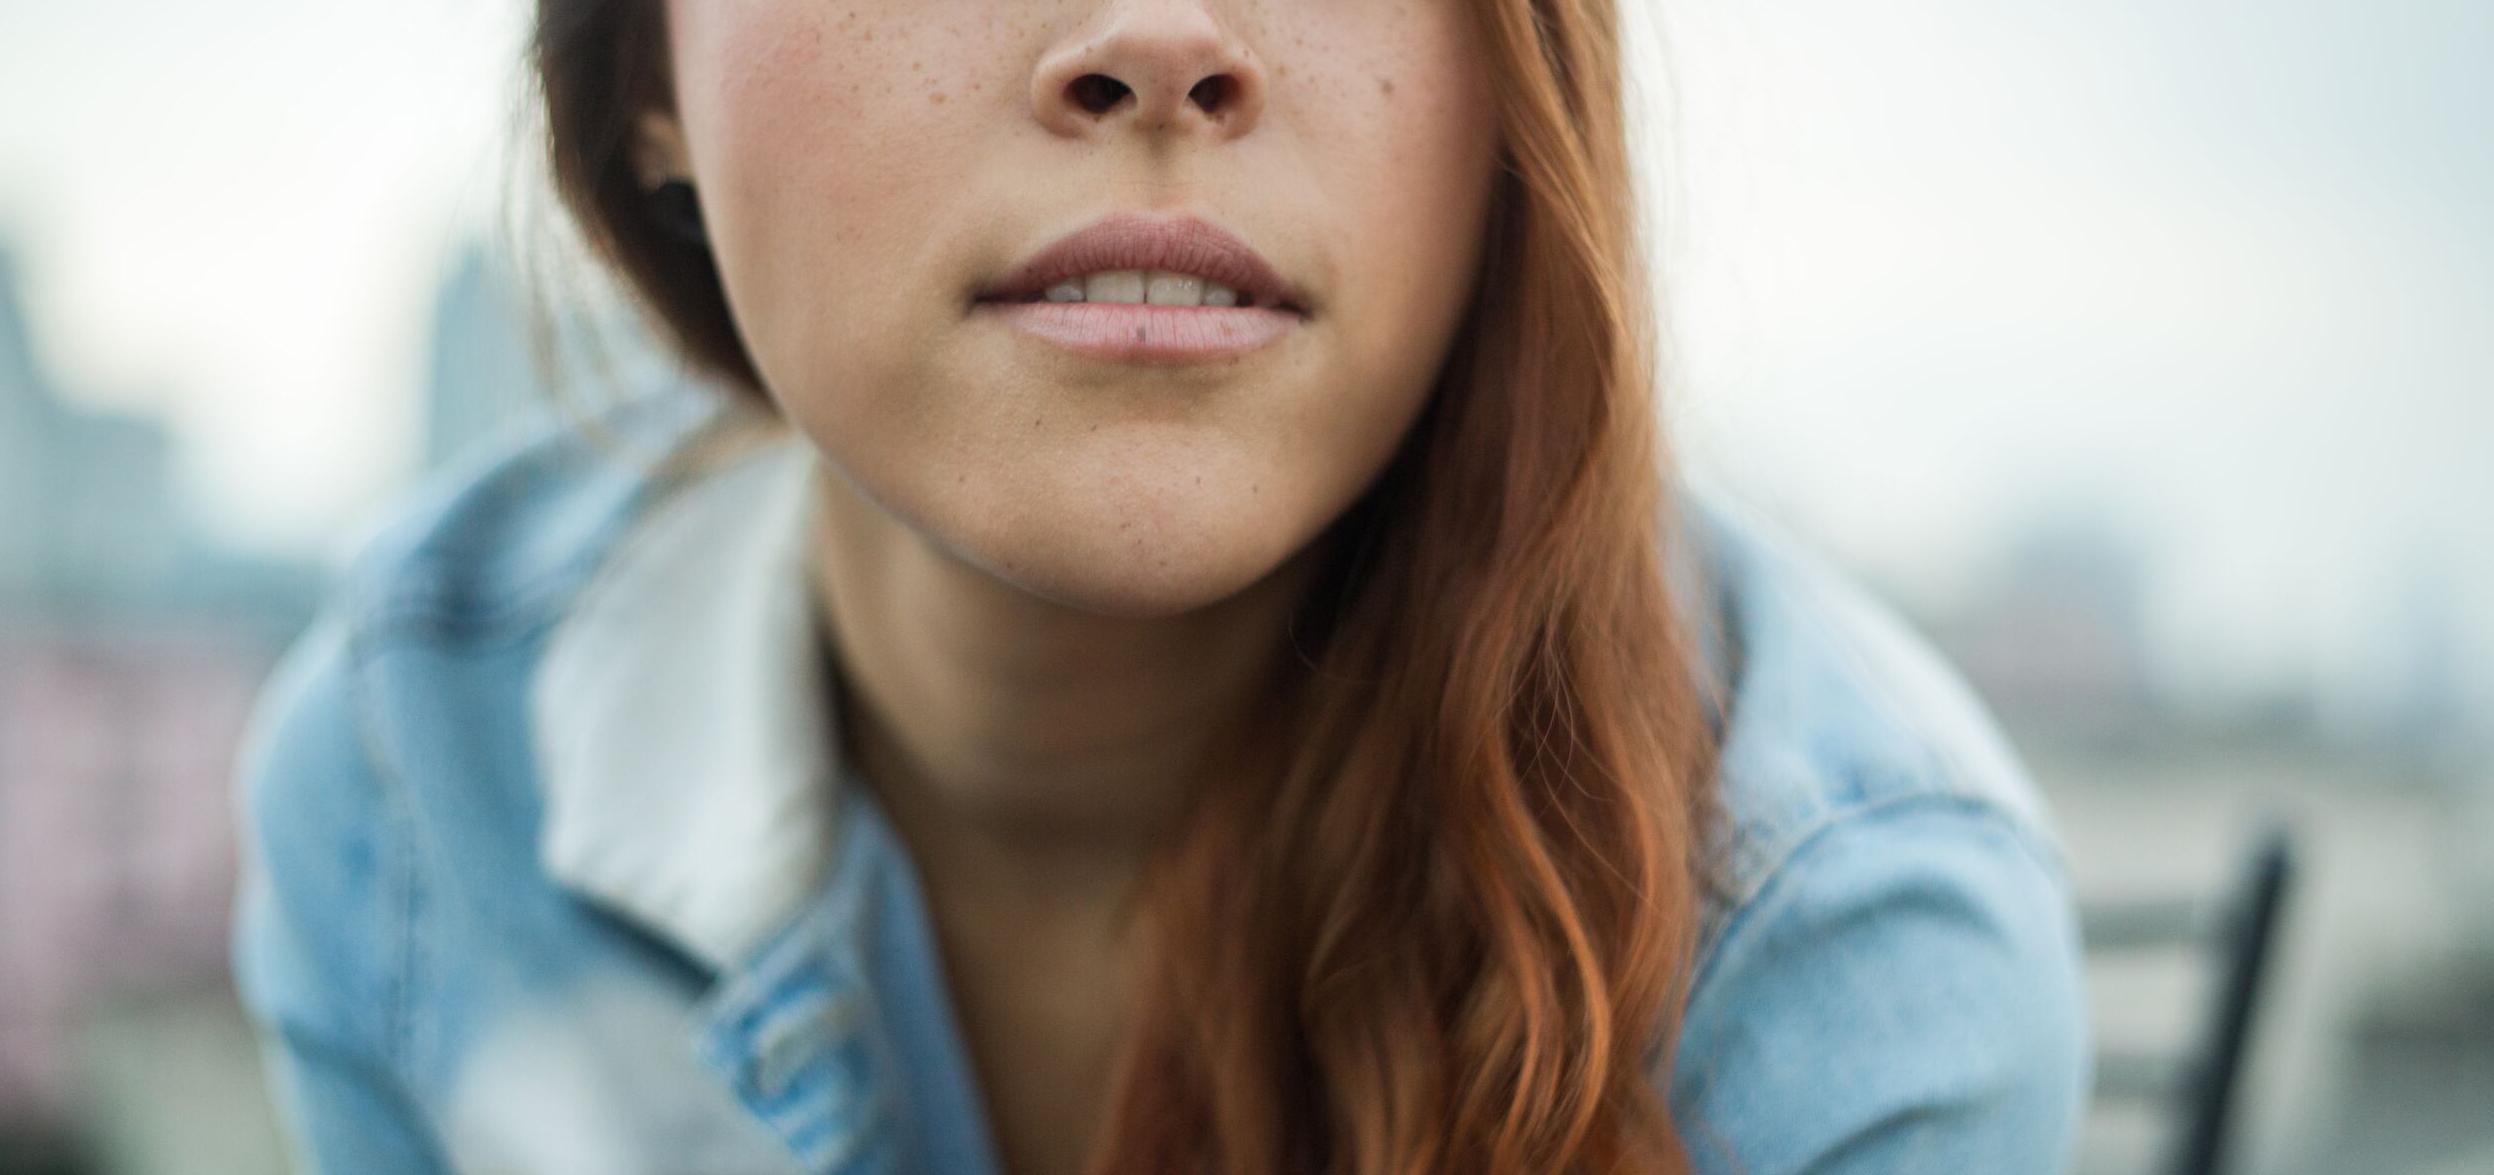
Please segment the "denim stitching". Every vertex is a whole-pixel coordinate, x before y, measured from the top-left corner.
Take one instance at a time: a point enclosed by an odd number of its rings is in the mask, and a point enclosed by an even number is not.
[[[359,749],[372,778],[385,823],[377,859],[383,863],[381,909],[386,940],[383,945],[381,1051],[396,1079],[411,1087],[417,1067],[425,1060],[418,1051],[419,1009],[416,987],[426,956],[422,938],[423,897],[413,828],[414,820],[401,769],[389,752],[366,674],[373,672],[372,656],[362,624],[347,624],[344,679]],[[437,1136],[440,1124],[432,1120],[435,1107],[409,1090],[405,1100],[427,1119]]]

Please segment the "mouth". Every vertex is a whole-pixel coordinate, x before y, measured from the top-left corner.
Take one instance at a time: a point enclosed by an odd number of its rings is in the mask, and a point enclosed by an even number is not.
[[[975,295],[972,310],[1008,324],[1025,338],[1090,360],[1118,364],[1168,366],[1240,361],[1283,341],[1314,316],[1309,295],[1236,235],[1197,217],[1126,213],[1108,216],[1041,249]]]
[[[1039,250],[1000,279],[975,292],[974,302],[984,304],[1114,305],[1169,310],[1281,312],[1300,319],[1311,317],[1311,304],[1304,290],[1286,279],[1263,256],[1233,233],[1197,217],[1127,213],[1108,216]]]

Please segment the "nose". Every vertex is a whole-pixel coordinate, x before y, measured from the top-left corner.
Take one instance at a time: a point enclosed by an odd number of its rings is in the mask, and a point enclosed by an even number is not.
[[[1216,17],[1205,0],[1118,0],[1096,21],[1043,57],[1033,77],[1033,108],[1040,121],[1060,137],[1099,139],[1134,132],[1161,139],[1204,135],[1232,139],[1252,128],[1264,106],[1265,72],[1250,49]]]

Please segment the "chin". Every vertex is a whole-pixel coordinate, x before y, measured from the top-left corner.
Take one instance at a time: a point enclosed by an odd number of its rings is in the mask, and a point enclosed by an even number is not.
[[[1271,529],[1234,519],[1206,519],[1180,526],[1163,517],[1149,526],[1133,519],[1011,526],[960,552],[988,573],[1018,589],[1070,609],[1106,617],[1144,619],[1177,616],[1219,604],[1251,588],[1279,569],[1293,550],[1268,538]]]

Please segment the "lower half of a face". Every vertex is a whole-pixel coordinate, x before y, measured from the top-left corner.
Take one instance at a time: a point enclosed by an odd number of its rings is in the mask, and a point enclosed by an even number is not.
[[[1450,26],[1434,39],[1386,22],[1387,5],[1351,0],[1350,9],[1376,9],[1373,52],[1275,70],[1273,35],[1258,38],[1263,105],[1253,128],[1154,146],[1139,133],[1111,128],[1077,140],[1032,120],[1032,67],[1045,41],[958,49],[944,61],[991,60],[936,83],[891,61],[935,63],[940,44],[909,45],[906,22],[885,28],[880,50],[826,63],[827,51],[713,88],[710,109],[686,95],[706,208],[732,310],[772,398],[853,485],[893,518],[965,563],[1051,601],[1106,615],[1168,615],[1206,606],[1247,588],[1313,542],[1380,474],[1434,392],[1472,296],[1494,167],[1494,136],[1476,62]],[[1297,290],[1299,306],[1255,319],[1205,306],[1101,305],[1138,296],[1119,271],[1101,271],[1019,299],[989,297],[1019,263],[1060,237],[1118,213],[1195,216],[1234,233]],[[1144,276],[1142,298],[1188,288]]]

